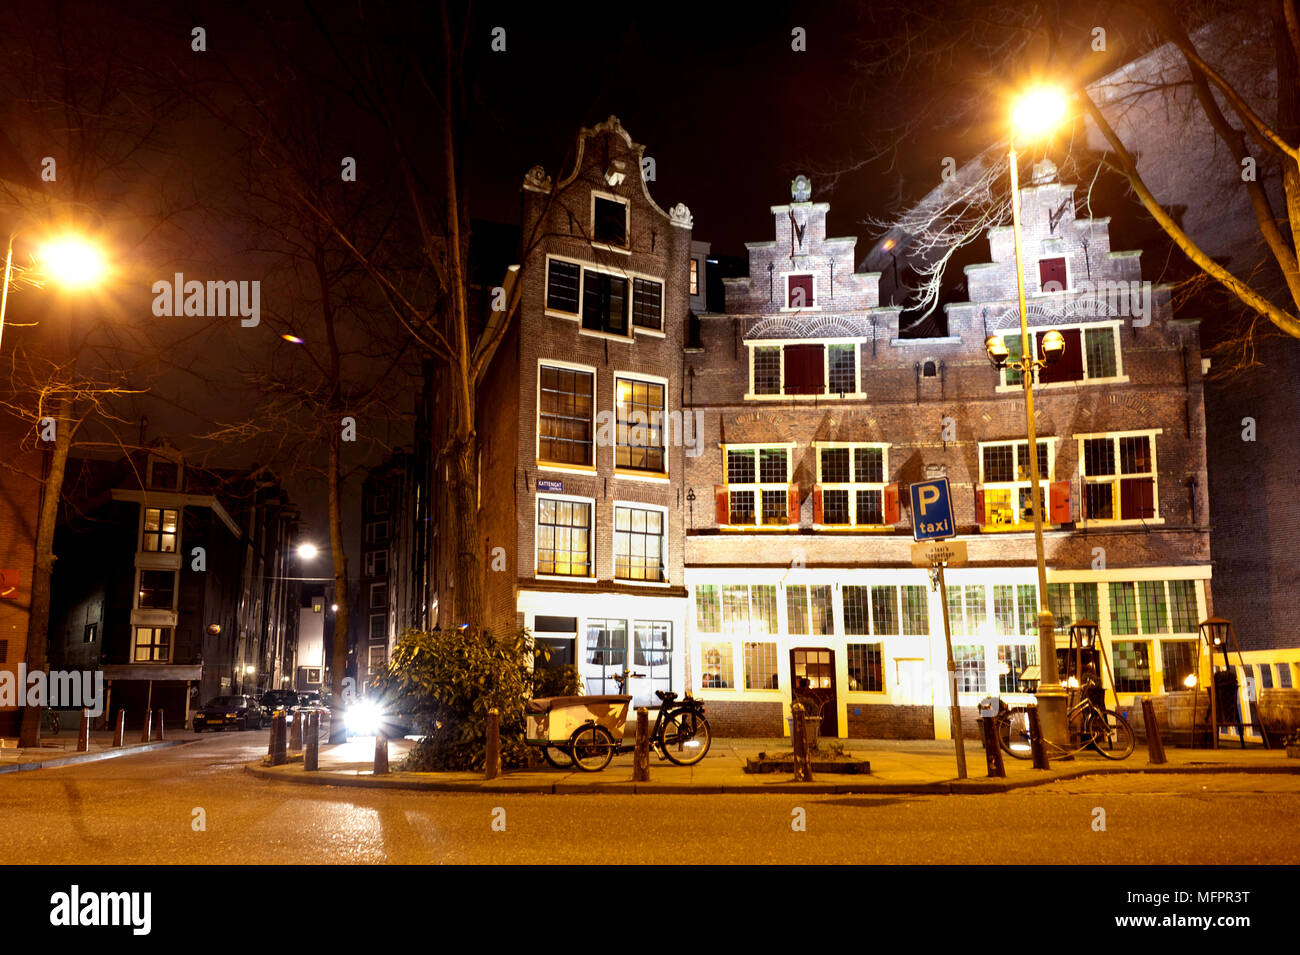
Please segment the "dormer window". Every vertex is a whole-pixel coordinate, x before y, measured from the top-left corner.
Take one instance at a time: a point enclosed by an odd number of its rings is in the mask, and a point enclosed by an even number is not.
[[[787,276],[787,308],[792,309],[810,308],[814,306],[814,276],[810,275],[793,275]]]
[[[628,246],[628,206],[626,202],[614,198],[594,195],[593,203],[592,241],[599,243],[624,248]]]
[[[180,468],[179,463],[162,458],[151,457],[149,461],[149,472],[147,478],[147,487],[152,490],[178,490],[180,483]]]

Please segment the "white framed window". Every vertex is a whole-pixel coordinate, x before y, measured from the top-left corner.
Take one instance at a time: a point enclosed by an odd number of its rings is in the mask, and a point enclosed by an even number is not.
[[[154,490],[179,490],[181,486],[182,468],[179,462],[169,459],[151,455],[148,462],[147,487]]]
[[[136,608],[171,611],[175,608],[177,589],[177,572],[172,570],[142,570],[137,571],[137,589]]]
[[[546,259],[547,275],[546,298],[545,307],[547,314],[576,319],[580,315],[581,295],[581,276],[582,268],[579,262],[548,255]]]
[[[668,454],[665,442],[664,427],[666,416],[667,379],[644,378],[615,373],[615,405],[616,433],[615,468],[659,475],[666,474],[668,469]]]
[[[817,477],[817,486],[814,492],[814,525],[821,527],[885,526],[885,490],[888,483],[888,444],[869,443],[815,442]]]
[[[1088,523],[1163,523],[1159,515],[1156,446],[1156,438],[1164,429],[1078,435],[1080,469],[1083,481],[1083,520]]]
[[[734,689],[734,641],[705,641],[700,643],[701,665],[701,672],[700,688],[705,689]]]
[[[666,581],[666,566],[665,553],[667,517],[666,509],[652,505],[615,503],[614,508],[614,575],[616,579],[659,583]]]
[[[373,640],[386,639],[387,633],[387,614],[369,614],[369,638]]]
[[[538,365],[538,433],[536,454],[539,465],[564,468],[593,469],[595,465],[595,403],[596,369],[548,360]]]
[[[1038,387],[1066,386],[1084,383],[1113,383],[1129,381],[1123,370],[1120,329],[1123,322],[1112,321],[1029,328],[1030,345],[1036,357],[1041,358],[1041,337],[1049,331],[1060,331],[1065,343],[1064,352],[1052,365],[1037,369],[1035,381]],[[1024,387],[1021,372],[1006,366],[1001,371],[999,388],[1018,389]],[[1018,361],[1022,355],[1020,331],[1003,334],[1010,360]]]
[[[749,353],[749,389],[745,399],[821,397],[862,398],[860,342],[854,339],[825,339],[821,340],[757,340],[746,343]]]
[[[169,663],[171,658],[172,629],[165,627],[136,627],[134,631],[132,661],[138,663]]]
[[[980,468],[980,482],[983,498],[983,527],[1022,527],[1033,522],[1033,498],[1031,494],[1031,463],[1028,453],[1028,441],[979,442]],[[1055,459],[1055,440],[1039,438],[1038,443],[1038,460],[1041,498],[1046,501]],[[1048,515],[1044,511],[1044,522]]]
[[[372,608],[386,608],[388,604],[388,587],[387,583],[374,583],[370,585],[370,599],[369,606]]]
[[[594,245],[625,251],[629,246],[630,224],[630,205],[627,200],[611,194],[592,190],[591,195],[591,240]]]
[[[386,576],[388,569],[388,553],[385,549],[384,550],[370,551],[365,554],[365,572],[366,576]]]
[[[377,494],[372,497],[371,504],[371,509],[374,514],[387,514],[389,509],[389,496],[386,494]]]
[[[371,674],[377,673],[385,667],[387,662],[387,647],[382,645],[368,647],[368,669]]]
[[[546,260],[545,314],[577,322],[585,334],[626,339],[636,333],[659,337],[663,335],[664,280],[661,276],[601,266],[579,260],[548,254]]]
[[[165,508],[145,507],[142,514],[141,550],[146,552],[169,553],[177,553],[181,510],[177,508]]]
[[[731,526],[786,527],[798,524],[797,503],[792,510],[790,480],[793,444],[778,445],[724,445],[726,521],[718,521]],[[720,494],[718,518],[722,518],[722,498]]]
[[[594,499],[567,496],[539,495],[537,501],[535,548],[535,566],[537,576],[594,578],[594,567],[592,550],[592,534],[594,527]]]
[[[365,528],[365,543],[371,545],[382,545],[387,543],[388,539],[388,520],[368,522]]]

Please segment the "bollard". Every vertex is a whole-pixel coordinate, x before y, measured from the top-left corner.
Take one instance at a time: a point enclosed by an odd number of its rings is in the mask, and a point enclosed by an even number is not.
[[[77,751],[80,752],[89,752],[89,738],[91,718],[87,709],[83,708],[81,712],[81,717]]]
[[[285,715],[283,711],[277,711],[272,718],[272,727],[270,747],[271,765],[284,765],[287,761],[287,754],[286,750],[287,736],[285,722]]]
[[[1142,699],[1142,705],[1143,717],[1150,764],[1166,764],[1166,758],[1153,703],[1150,699]]]
[[[294,714],[291,723],[291,731],[289,747],[293,752],[302,752],[304,735],[303,730],[303,722],[307,714],[300,710]]]
[[[126,713],[124,709],[118,711],[118,718],[114,736],[113,747],[122,747],[124,742],[126,719]]]
[[[165,741],[164,710],[160,708],[156,710],[156,718],[157,732],[156,737],[158,741]]]
[[[304,757],[304,769],[310,772],[318,771],[319,751],[319,713],[313,712],[309,715]]]
[[[388,774],[389,770],[388,759],[388,739],[381,729],[376,733],[373,772],[375,776]]]
[[[142,743],[147,743],[151,741],[152,718],[152,710],[146,710],[142,729],[141,740]]]
[[[492,708],[488,710],[485,765],[485,779],[493,779],[499,777],[501,770],[500,727],[500,714],[498,708]]]
[[[1040,723],[1036,706],[1028,707],[1029,730],[1031,741],[1032,764],[1035,769],[1051,769],[1045,743],[1042,736]]]
[[[997,736],[991,715],[985,715],[981,719],[988,777],[995,778],[1005,778],[1006,774],[1002,758],[1002,752],[997,740]]]
[[[649,782],[649,769],[650,763],[648,711],[646,707],[638,707],[636,711],[636,729],[633,782]]]
[[[809,760],[807,734],[804,707],[799,703],[795,703],[792,707],[792,735],[795,782],[814,781]]]

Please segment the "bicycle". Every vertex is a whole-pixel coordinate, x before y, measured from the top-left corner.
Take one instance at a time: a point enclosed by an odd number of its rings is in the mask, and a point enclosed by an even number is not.
[[[1070,744],[1062,746],[1043,740],[1050,758],[1065,758],[1090,748],[1105,758],[1113,760],[1126,759],[1135,749],[1135,737],[1130,726],[1123,716],[1096,704],[1087,691],[1095,686],[1095,681],[1084,687],[1079,700],[1067,712],[1067,726],[1070,731]],[[1032,744],[1028,716],[1028,706],[1008,707],[1004,704],[994,721],[1000,749],[1017,759],[1032,759]]]
[[[60,733],[61,725],[60,718],[57,710],[49,707],[43,707],[41,725],[42,732],[48,730],[50,735],[56,736]]]

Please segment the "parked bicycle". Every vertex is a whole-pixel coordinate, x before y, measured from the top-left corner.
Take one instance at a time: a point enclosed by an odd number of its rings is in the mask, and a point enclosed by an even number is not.
[[[1087,681],[1079,700],[1066,712],[1070,741],[1065,747],[1043,740],[1049,758],[1064,758],[1090,748],[1103,757],[1114,760],[1126,759],[1135,749],[1135,736],[1126,719],[1115,711],[1106,709],[1094,702],[1095,681]],[[1015,758],[1032,759],[1032,744],[1027,706],[1004,706],[994,720],[999,744],[1003,751]]]
[[[528,723],[527,742],[542,747],[544,756],[551,765],[564,769],[571,763],[584,771],[595,772],[605,769],[617,753],[633,751],[636,742],[624,740],[627,713],[632,697],[625,694],[544,698],[530,701],[526,708]],[[661,757],[681,766],[695,765],[705,757],[711,745],[711,732],[704,714],[704,703],[688,695],[678,703],[676,692],[655,691],[661,704],[649,736],[650,744]],[[615,675],[620,690],[625,690],[627,677],[640,677],[644,674]]]
[[[49,735],[57,736],[62,728],[58,711],[49,707],[42,708],[42,716],[41,723],[42,733],[48,731]]]

